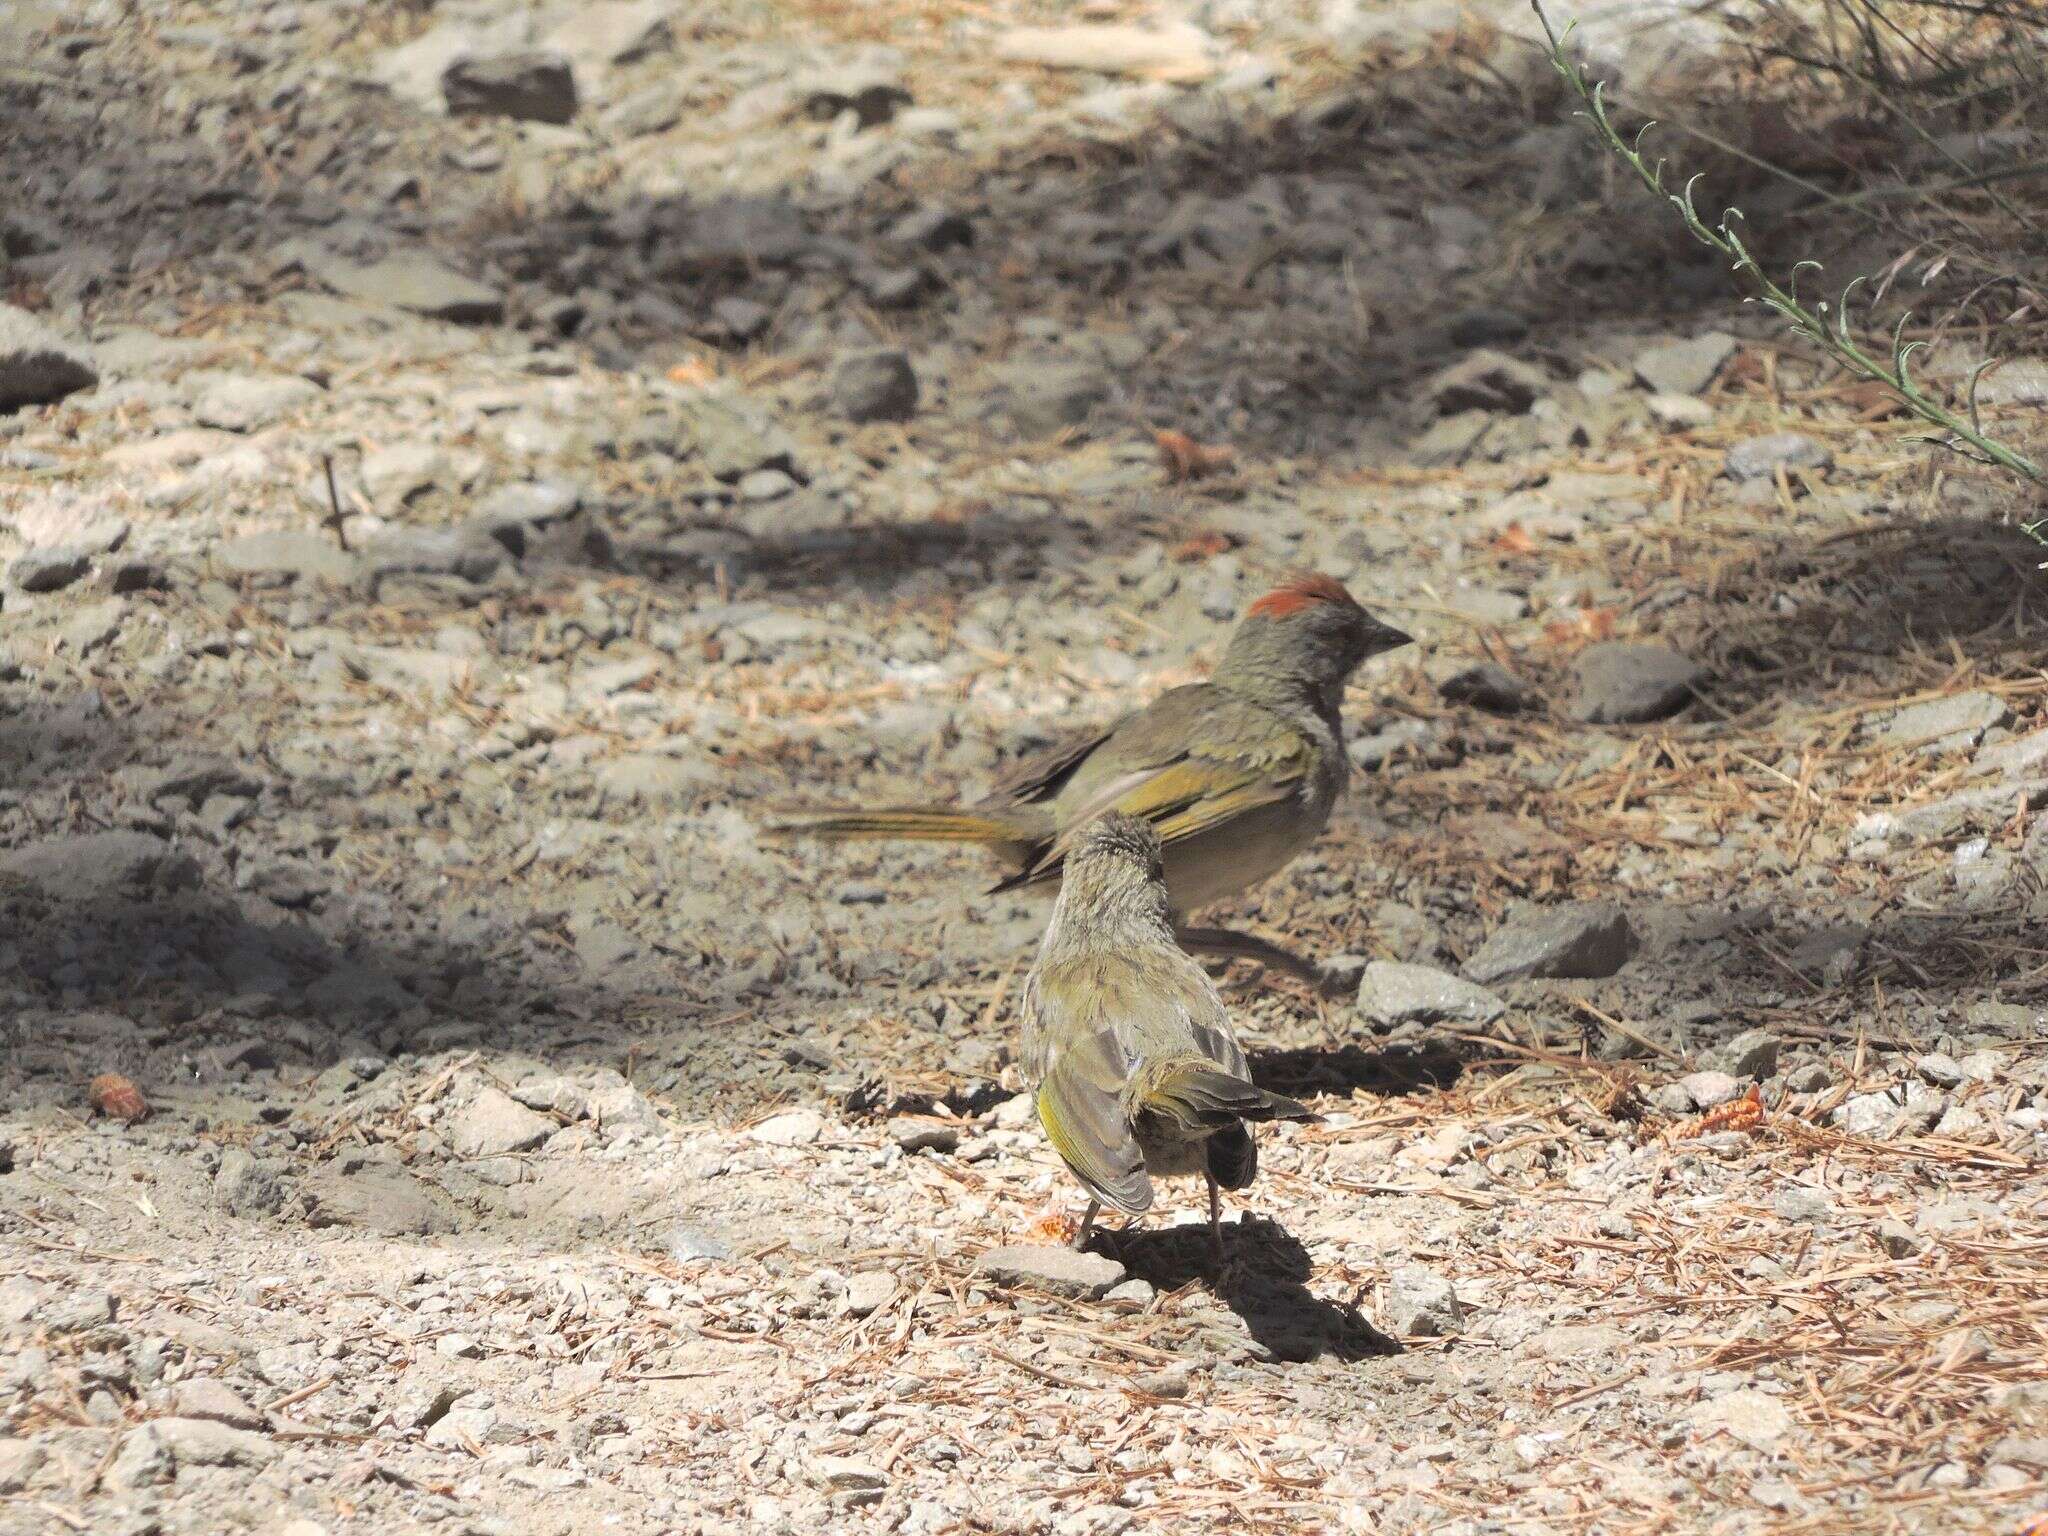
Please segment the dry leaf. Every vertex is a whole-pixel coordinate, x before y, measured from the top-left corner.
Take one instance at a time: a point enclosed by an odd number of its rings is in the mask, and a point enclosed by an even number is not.
[[[1616,615],[1612,609],[1600,608],[1581,609],[1573,619],[1553,621],[1545,625],[1545,636],[1554,645],[1568,645],[1583,641],[1603,641],[1612,638],[1616,625]]]
[[[694,356],[667,369],[666,377],[670,382],[691,387],[701,387],[715,380],[717,371],[705,357]]]
[[[1234,462],[1234,450],[1226,445],[1207,446],[1199,443],[1184,433],[1169,429],[1156,432],[1155,438],[1169,483],[1189,481],[1229,469]]]
[[[94,1077],[88,1087],[88,1104],[98,1113],[128,1123],[138,1122],[148,1115],[149,1107],[138,1087],[127,1077],[114,1073],[105,1073]]]
[[[1518,522],[1509,522],[1490,542],[1489,547],[1494,553],[1505,556],[1521,556],[1535,553],[1538,547],[1535,538]]]
[[[1232,540],[1225,534],[1211,531],[1194,535],[1178,544],[1170,551],[1170,558],[1179,563],[1192,563],[1212,558],[1226,552],[1233,547]]]
[[[1078,1221],[1055,1205],[1044,1211],[1026,1227],[1023,1236],[1027,1242],[1061,1246],[1071,1245],[1078,1232]]]
[[[1753,1083],[1743,1096],[1708,1111],[1686,1135],[1692,1137],[1726,1131],[1753,1132],[1761,1128],[1764,1118],[1760,1086]]]

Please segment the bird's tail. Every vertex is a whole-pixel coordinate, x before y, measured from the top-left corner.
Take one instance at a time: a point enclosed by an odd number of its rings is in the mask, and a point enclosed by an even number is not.
[[[1147,1072],[1137,1094],[1135,1107],[1171,1121],[1190,1136],[1220,1131],[1241,1123],[1280,1120],[1315,1120],[1321,1117],[1297,1100],[1264,1090],[1199,1056],[1166,1060]]]
[[[998,810],[967,810],[939,807],[903,807],[893,808],[794,809],[780,812],[762,831],[772,841],[815,839],[830,841],[871,840],[912,840],[973,843],[1020,853],[1050,834],[1041,817]]]

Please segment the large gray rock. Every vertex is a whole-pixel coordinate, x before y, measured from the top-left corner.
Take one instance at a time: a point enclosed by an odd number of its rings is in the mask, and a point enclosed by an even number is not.
[[[209,1420],[244,1430],[261,1430],[266,1424],[265,1417],[230,1386],[217,1378],[201,1377],[180,1381],[171,1390],[168,1403],[172,1413],[180,1418]]]
[[[78,390],[97,385],[100,376],[90,355],[84,349],[61,338],[33,314],[11,305],[0,304],[0,413],[15,411],[23,406],[53,403]]]
[[[1637,381],[1656,394],[1693,396],[1706,389],[1736,350],[1736,339],[1720,332],[1709,332],[1648,347],[1634,357],[1632,367]]]
[[[1428,966],[1376,960],[1366,967],[1356,1002],[1362,1017],[1385,1028],[1407,1023],[1461,1022],[1483,1025],[1500,1018],[1507,1006],[1497,995],[1472,982]]]
[[[1676,712],[1686,704],[1705,672],[1697,663],[1670,648],[1656,644],[1609,642],[1588,647],[1575,661],[1573,671],[1574,688],[1568,711],[1576,719],[1590,723],[1632,723],[1656,720]]]
[[[1037,1245],[1009,1245],[986,1251],[975,1263],[975,1272],[1003,1285],[1037,1290],[1080,1299],[1097,1299],[1126,1278],[1126,1267],[1102,1255],[1068,1248]]]
[[[796,470],[795,445],[789,435],[757,408],[715,397],[707,397],[690,402],[684,410],[678,449],[695,451],[703,460],[706,469],[721,482],[734,483],[758,469],[776,469],[792,475]]]
[[[570,61],[561,54],[535,50],[524,50],[485,57],[458,58],[445,69],[440,81],[449,114],[495,116],[562,125],[572,121],[578,108],[578,96]]]
[[[1489,985],[1524,977],[1599,978],[1614,975],[1636,951],[1640,941],[1621,909],[1611,902],[1581,901],[1549,906],[1524,905],[1514,909],[1463,967],[1470,980]]]

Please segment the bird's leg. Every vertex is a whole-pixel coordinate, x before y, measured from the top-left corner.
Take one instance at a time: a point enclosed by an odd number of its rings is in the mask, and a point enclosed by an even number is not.
[[[1095,1219],[1100,1209],[1100,1201],[1091,1198],[1073,1245],[1076,1251],[1085,1251]]]
[[[1208,1193],[1209,1211],[1209,1226],[1216,1263],[1219,1271],[1225,1267],[1225,1253],[1220,1224],[1220,1189],[1214,1175],[1205,1170]]]
[[[1183,948],[1223,957],[1249,959],[1299,979],[1322,993],[1330,983],[1321,968],[1277,944],[1254,935],[1230,929],[1181,925],[1176,928],[1176,937]]]

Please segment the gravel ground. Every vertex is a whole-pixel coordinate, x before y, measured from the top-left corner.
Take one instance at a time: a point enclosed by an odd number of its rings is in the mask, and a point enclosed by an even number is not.
[[[1432,5],[1218,3],[1063,69],[1060,5],[28,4],[0,15],[0,287],[0,687],[0,1532],[214,1533],[1337,1530],[1362,1532],[2011,1531],[2048,1508],[2048,1056],[2043,1055],[2048,769],[2042,582],[2001,483],[1917,447],[1880,401],[1776,340],[1606,176],[1526,45]],[[1048,1249],[1081,1206],[1017,1091],[1013,1000],[1043,915],[970,854],[916,847],[766,848],[755,830],[777,802],[972,795],[1015,753],[1200,674],[1250,597],[1300,566],[1332,573],[1423,643],[1368,665],[1348,702],[1355,791],[1315,850],[1218,919],[1290,939],[1359,978],[1355,1003],[1237,967],[1225,982],[1263,1083],[1314,1099],[1322,1123],[1274,1128],[1215,1270],[1193,1196],[1083,1257]],[[1653,39],[1594,36],[1654,82]],[[1991,419],[2039,437],[2017,387]]]

